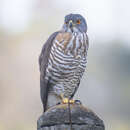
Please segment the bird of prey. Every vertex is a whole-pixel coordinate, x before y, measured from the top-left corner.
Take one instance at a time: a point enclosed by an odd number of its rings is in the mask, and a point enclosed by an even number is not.
[[[85,70],[87,61],[87,54],[89,45],[88,41],[87,30],[87,26],[85,18],[79,14],[70,14],[65,16],[65,18],[63,26],[60,30],[52,34],[43,46],[41,53],[39,57],[40,75],[40,89],[41,99],[43,104],[44,112],[49,108],[54,105],[55,105],[59,102],[64,103],[74,103],[73,97],[75,94],[79,86],[80,82],[81,79]]]

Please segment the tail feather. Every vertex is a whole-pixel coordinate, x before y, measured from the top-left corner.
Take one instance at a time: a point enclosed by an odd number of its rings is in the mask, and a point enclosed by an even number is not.
[[[49,86],[48,87],[49,84],[47,80],[46,79],[42,79],[42,77],[40,77],[40,92],[41,98],[43,105],[44,113],[46,111],[47,107],[48,94],[48,90]]]

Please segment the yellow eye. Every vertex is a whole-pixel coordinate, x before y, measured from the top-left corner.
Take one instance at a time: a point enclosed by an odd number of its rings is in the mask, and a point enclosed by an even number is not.
[[[82,22],[79,20],[77,20],[76,23],[79,24]]]

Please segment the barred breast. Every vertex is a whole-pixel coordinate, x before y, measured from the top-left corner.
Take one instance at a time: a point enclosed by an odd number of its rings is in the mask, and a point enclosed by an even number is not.
[[[76,33],[72,34],[67,32],[65,33],[60,32],[56,37],[51,48],[50,56],[49,57],[48,66],[46,70],[46,77],[51,83],[50,91],[54,92],[56,95],[60,95],[62,92],[64,95],[64,97],[70,98],[75,92],[75,91],[78,87],[81,79],[85,70],[87,61],[87,52],[88,48],[87,35],[84,33]]]

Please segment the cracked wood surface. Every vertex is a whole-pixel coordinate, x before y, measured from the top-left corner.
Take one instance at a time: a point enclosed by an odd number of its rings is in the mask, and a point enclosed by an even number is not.
[[[40,117],[37,122],[37,130],[70,130],[69,113],[68,104],[59,104],[61,105],[57,105],[49,109],[44,113]],[[73,129],[71,130],[105,130],[104,124],[102,120],[91,110],[82,105],[78,104],[72,104],[70,105],[71,109],[71,113],[72,127]]]

